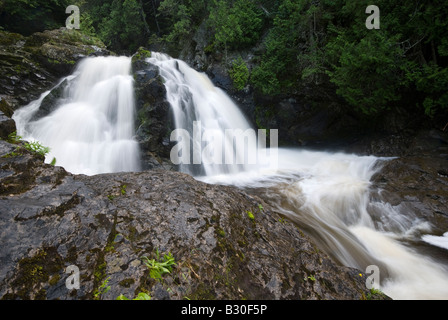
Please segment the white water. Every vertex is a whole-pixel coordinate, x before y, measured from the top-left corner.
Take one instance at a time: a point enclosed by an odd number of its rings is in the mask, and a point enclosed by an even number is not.
[[[56,157],[56,164],[75,174],[84,174],[91,175],[104,173],[139,170],[139,150],[137,142],[133,140],[134,130],[134,96],[133,79],[130,72],[131,64],[131,59],[127,57],[95,57],[82,60],[73,75],[63,79],[60,83],[67,80],[69,84],[65,91],[64,96],[58,108],[46,116],[35,121],[30,120],[38,110],[43,100],[51,91],[43,93],[39,99],[20,109],[14,113],[13,118],[16,122],[18,134],[28,141],[37,141],[51,150],[45,161],[49,163]]]
[[[253,154],[258,155],[257,140],[254,144],[248,143],[237,144],[233,142],[232,136],[226,135],[226,131],[239,131],[244,132],[253,128],[238,108],[225,92],[215,86],[205,74],[198,72],[191,68],[184,61],[172,59],[165,54],[153,52],[149,62],[159,67],[160,73],[165,80],[165,85],[167,92],[167,99],[172,106],[176,128],[186,129],[191,136],[191,164],[194,158],[200,158],[202,152],[198,151],[193,155],[193,147],[197,150],[206,150],[208,145],[219,144],[224,150],[232,150],[234,156],[233,165],[226,165],[224,160],[218,163],[202,157],[202,166],[181,165],[181,171],[193,174],[204,174],[208,176],[219,174],[232,174],[242,171],[246,171],[257,165],[257,161],[251,162],[244,160]],[[200,123],[200,127],[196,127],[197,133],[193,126],[195,122]],[[202,138],[194,139],[195,133]]]
[[[260,166],[250,167],[236,165],[223,167],[203,164],[199,171],[190,165],[181,166],[181,170],[194,174],[197,179],[210,183],[234,185],[262,195],[276,210],[299,224],[315,241],[317,245],[342,264],[364,270],[370,265],[377,265],[380,269],[380,289],[395,299],[448,299],[448,268],[411,248],[406,241],[420,241],[421,232],[430,233],[431,227],[427,222],[419,220],[412,214],[382,201],[380,195],[373,199],[370,180],[386,159],[338,153],[318,152],[293,149],[279,149],[278,153],[266,153],[267,158],[279,155],[277,159],[267,159],[277,163],[277,168]],[[192,122],[200,120],[202,125],[212,130],[224,132],[228,128],[246,129],[251,127],[238,108],[226,94],[214,86],[204,74],[196,72],[183,62],[154,52],[149,61],[158,66],[166,82],[167,98],[172,106],[177,127],[192,132]],[[433,239],[426,235],[425,241],[429,242]],[[248,151],[258,153],[259,149]],[[243,153],[248,150],[236,150]],[[192,141],[198,144],[202,141]]]
[[[442,235],[444,236],[425,235],[421,238],[425,241],[431,244],[439,247],[444,248],[448,250],[448,232],[446,232]]]

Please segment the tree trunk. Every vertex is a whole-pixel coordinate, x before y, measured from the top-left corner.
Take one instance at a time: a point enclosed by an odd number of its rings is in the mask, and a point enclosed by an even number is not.
[[[148,37],[149,37],[151,33],[148,25],[146,21],[146,16],[143,9],[143,5],[142,0],[139,0],[139,9],[141,16],[142,19],[144,24],[145,30],[146,33]]]
[[[159,35],[159,37],[161,32],[160,28],[157,18],[157,9],[155,4],[155,0],[151,0],[152,6],[153,6],[154,16],[154,20],[156,24],[157,28],[157,35]]]

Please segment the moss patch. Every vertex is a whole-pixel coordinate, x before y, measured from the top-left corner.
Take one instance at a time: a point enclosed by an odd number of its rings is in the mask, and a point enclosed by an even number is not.
[[[17,289],[16,293],[9,297],[14,299],[18,298],[25,299],[45,299],[46,295],[45,284],[50,285],[54,285],[57,281],[60,272],[62,272],[64,267],[63,260],[55,247],[44,247],[37,252],[34,256],[21,259],[18,263],[16,278],[13,281],[13,286]],[[34,292],[38,292],[37,296],[30,296]]]
[[[149,51],[142,47],[140,47],[137,51],[132,58],[132,62],[134,63],[136,61],[144,59],[152,57],[151,56],[151,51]]]

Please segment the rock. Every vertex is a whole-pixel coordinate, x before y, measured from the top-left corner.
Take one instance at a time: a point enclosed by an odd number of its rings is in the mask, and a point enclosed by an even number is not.
[[[77,62],[84,57],[91,55],[106,55],[111,54],[99,40],[84,35],[75,30],[68,30],[63,28],[36,33],[28,37],[0,30],[0,59],[2,63],[0,67],[0,98],[5,101],[0,104],[7,104],[9,109],[13,111],[20,107],[25,105],[39,97],[41,93],[52,88],[61,77],[66,76],[73,70]],[[2,111],[9,116],[5,111],[2,105]]]
[[[168,169],[173,169],[172,163],[169,159],[172,146],[170,142],[170,137],[171,133],[174,129],[173,119],[169,102],[166,99],[166,91],[163,80],[160,75],[157,67],[145,61],[150,54],[150,52],[141,47],[132,58],[132,70],[135,82],[134,82],[136,105],[136,138],[140,145],[143,169],[151,169],[161,167]]]
[[[375,200],[382,201],[389,204],[399,213],[402,220],[411,223],[426,220],[429,224],[424,229],[412,228],[412,232],[409,236],[413,241],[413,245],[418,250],[422,250],[423,255],[434,254],[437,259],[443,259],[448,263],[446,251],[425,244],[420,241],[421,236],[426,233],[437,234],[441,235],[448,230],[448,176],[444,174],[448,165],[448,134],[437,130],[423,130],[413,139],[409,141],[409,145],[401,156],[392,158],[386,161],[380,171],[372,177],[372,189]]]
[[[249,195],[236,188],[202,183],[185,174],[163,170],[134,173],[107,174],[95,176],[71,175],[62,168],[44,164],[41,157],[24,150],[14,156],[9,154],[18,147],[0,140],[0,242],[0,299],[115,299],[122,294],[131,299],[144,291],[156,299],[359,299],[367,297],[364,274],[357,270],[337,265],[326,255],[319,251],[293,223],[285,222],[260,199]],[[176,261],[170,274],[164,274],[161,282],[151,278],[149,269],[144,263],[143,256],[159,261],[170,252]],[[66,282],[71,273],[67,271],[70,266],[79,268],[80,289],[67,289]],[[102,285],[111,287],[106,293],[101,290]],[[248,217],[247,211],[252,211],[254,219]],[[258,209],[261,203],[265,209]]]
[[[2,139],[6,140],[10,134],[16,131],[16,128],[15,121],[8,117],[1,111],[0,112],[0,139]]]

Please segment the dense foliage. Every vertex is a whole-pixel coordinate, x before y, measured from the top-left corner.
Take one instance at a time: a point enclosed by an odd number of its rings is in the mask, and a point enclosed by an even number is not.
[[[207,54],[224,53],[229,70],[238,89],[249,83],[259,92],[267,95],[292,94],[300,92],[301,88],[319,85],[334,86],[334,90],[352,110],[368,115],[377,114],[402,105],[429,117],[445,117],[448,110],[448,32],[448,3],[444,0],[411,0],[406,2],[394,0],[238,0],[82,0],[73,2],[81,7],[81,31],[99,36],[113,51],[132,54],[139,46],[148,46],[155,42],[165,44],[180,51],[200,28],[206,28]],[[0,0],[0,12],[3,28],[24,33],[31,31],[31,25],[39,25],[41,29],[55,27],[60,21],[61,8],[68,3],[64,0],[43,1],[39,0]],[[263,49],[256,54],[255,65],[246,70],[247,66],[240,61],[227,60],[227,53],[237,57],[240,52],[255,47]],[[380,29],[367,29],[365,23],[369,15],[365,8],[372,3],[380,8]]]

